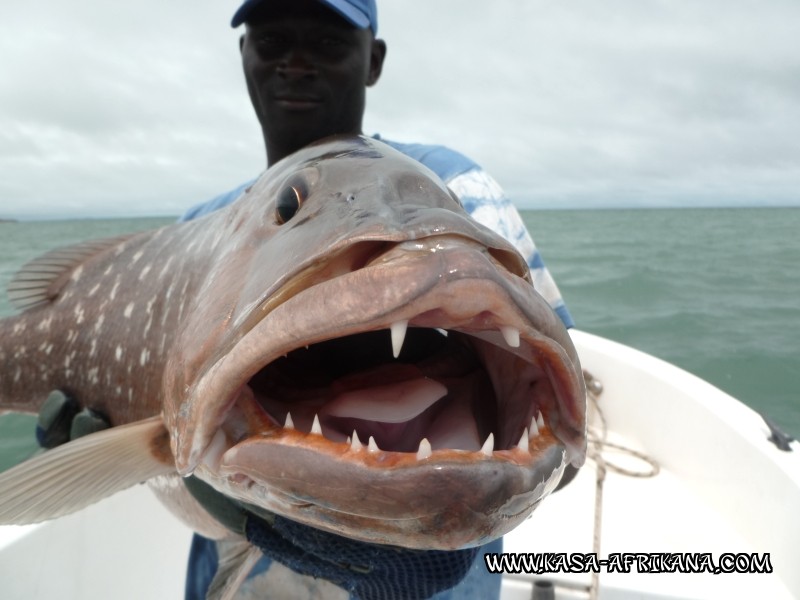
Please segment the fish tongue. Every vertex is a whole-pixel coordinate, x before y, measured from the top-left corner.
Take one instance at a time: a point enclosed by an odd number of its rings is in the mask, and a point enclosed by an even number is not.
[[[417,377],[412,379],[348,390],[339,394],[324,406],[321,412],[325,416],[345,418],[351,418],[384,423],[403,423],[414,419],[447,394],[447,388],[437,381],[424,377]]]

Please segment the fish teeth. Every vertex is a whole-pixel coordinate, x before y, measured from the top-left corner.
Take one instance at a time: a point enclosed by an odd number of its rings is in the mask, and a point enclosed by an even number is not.
[[[521,450],[528,452],[530,447],[528,446],[529,438],[529,432],[527,426],[523,431],[523,432],[517,446]]]
[[[287,415],[285,420],[284,429],[295,429],[293,421],[290,412],[287,412]]]
[[[432,449],[430,443],[427,438],[423,438],[420,443],[418,451],[416,456],[418,460],[423,460],[429,458],[432,454]]]
[[[363,446],[359,438],[355,429],[354,429],[352,437],[352,441],[350,442],[352,451],[360,451],[363,447]]]
[[[494,437],[493,433],[490,433],[481,449],[481,451],[485,456],[490,457],[493,455],[494,445]]]
[[[541,411],[539,411],[537,417],[536,421],[539,428],[540,428],[544,427],[544,423],[543,418]]]
[[[536,419],[532,417],[530,424],[529,430],[529,434],[530,440],[539,436],[539,431]]]
[[[501,326],[499,329],[505,340],[508,345],[515,348],[520,346],[520,331],[514,327],[508,326]]]
[[[368,451],[371,453],[375,453],[379,451],[379,448],[376,443],[373,436],[369,436],[368,447]]]
[[[404,320],[402,321],[397,321],[390,326],[393,352],[394,358],[398,358],[402,349],[408,325],[408,320]]]
[[[320,435],[322,435],[322,431],[318,416],[316,413],[314,419],[311,429],[310,433]]]

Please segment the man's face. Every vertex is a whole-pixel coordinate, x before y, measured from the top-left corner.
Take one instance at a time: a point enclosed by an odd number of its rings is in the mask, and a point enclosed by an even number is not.
[[[251,100],[263,129],[269,152],[271,147],[293,151],[328,135],[343,133],[360,133],[365,104],[366,86],[374,84],[380,74],[385,48],[380,41],[376,41],[370,30],[357,29],[315,0],[274,0],[255,13],[248,23],[241,44],[244,71]]]

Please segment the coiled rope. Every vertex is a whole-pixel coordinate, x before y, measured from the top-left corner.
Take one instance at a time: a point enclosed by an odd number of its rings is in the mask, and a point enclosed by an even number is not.
[[[593,552],[595,556],[599,556],[601,544],[603,489],[605,478],[608,470],[628,477],[647,478],[656,476],[660,470],[658,463],[652,458],[644,453],[625,446],[607,441],[607,423],[599,402],[600,396],[603,392],[603,384],[589,372],[584,371],[584,376],[587,392],[587,399],[599,422],[599,426],[589,426],[587,434],[587,458],[594,461],[596,465],[596,487],[594,515]],[[635,470],[623,467],[609,460],[605,452],[610,449],[618,453],[636,458],[647,464],[647,468],[643,470]],[[599,572],[593,571],[589,592],[589,600],[597,600],[599,593]]]

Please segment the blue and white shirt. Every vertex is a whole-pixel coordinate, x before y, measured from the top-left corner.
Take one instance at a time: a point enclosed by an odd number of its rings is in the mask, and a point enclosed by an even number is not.
[[[461,201],[465,209],[475,220],[496,232],[515,245],[528,264],[535,289],[545,298],[567,327],[573,327],[574,323],[555,282],[540,255],[516,208],[506,196],[497,182],[477,164],[463,155],[443,146],[436,145],[400,143],[382,139],[377,135],[374,137],[426,166],[439,176]],[[185,221],[200,217],[231,204],[252,184],[252,180],[203,204],[193,207],[180,220]]]

